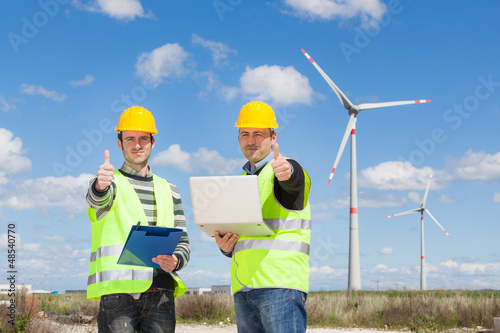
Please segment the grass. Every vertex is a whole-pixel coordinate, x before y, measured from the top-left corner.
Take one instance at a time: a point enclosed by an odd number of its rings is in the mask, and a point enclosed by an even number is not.
[[[357,292],[337,291],[310,292],[306,304],[309,327],[353,328],[354,327],[378,329],[421,331],[434,332],[466,328],[475,330],[479,326],[486,328],[493,328],[493,317],[500,317],[500,291],[485,290],[479,291],[457,290],[441,290],[437,291],[361,291]],[[233,296],[209,295],[186,295],[176,299],[176,315],[179,323],[199,323],[216,324],[220,322],[235,323]],[[97,317],[99,302],[86,300],[85,295],[61,294],[59,295],[40,295],[39,310],[64,315],[71,311],[77,310],[83,315]],[[28,311],[18,308],[15,325],[9,324],[9,308],[0,305],[0,332],[43,332],[33,327],[33,321]],[[20,304],[20,296],[17,296],[16,304]]]

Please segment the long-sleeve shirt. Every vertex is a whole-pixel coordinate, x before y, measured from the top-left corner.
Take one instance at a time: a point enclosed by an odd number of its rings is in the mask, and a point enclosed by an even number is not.
[[[119,170],[130,183],[136,192],[139,198],[143,208],[149,225],[156,225],[157,217],[156,201],[153,190],[153,175],[150,169],[146,176],[142,176],[135,170],[126,164],[123,164]],[[174,253],[178,259],[178,263],[174,271],[180,270],[187,265],[190,257],[190,246],[187,233],[185,216],[183,210],[180,193],[177,187],[169,182],[172,196],[174,211],[174,227],[184,230]],[[113,205],[117,190],[114,180],[105,192],[101,192],[96,189],[95,184],[97,177],[94,177],[90,182],[89,188],[86,199],[89,206],[96,210],[96,214],[97,220],[102,219],[109,211]],[[170,275],[162,270],[155,269],[154,274],[152,287],[162,288],[166,287],[169,289],[173,284],[173,280]]]

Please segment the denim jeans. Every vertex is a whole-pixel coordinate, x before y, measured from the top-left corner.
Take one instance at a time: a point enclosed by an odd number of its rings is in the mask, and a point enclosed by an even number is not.
[[[97,319],[99,332],[110,333],[132,333],[136,332],[159,333],[173,333],[175,330],[175,307],[173,291],[162,290],[162,291],[143,293],[137,301],[130,294],[117,294],[103,295],[101,298],[99,311]]]
[[[305,303],[307,298],[307,294],[297,290],[278,288],[265,288],[263,289],[253,289],[249,291],[241,291],[235,294],[234,297],[236,320],[238,333],[256,333],[260,332],[271,333],[286,333],[305,332],[307,324],[307,314],[305,308]]]

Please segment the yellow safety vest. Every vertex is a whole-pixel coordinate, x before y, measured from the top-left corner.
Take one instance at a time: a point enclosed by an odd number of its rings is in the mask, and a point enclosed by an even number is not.
[[[113,173],[117,190],[113,205],[110,210],[101,220],[97,220],[95,209],[88,208],[88,214],[92,227],[92,246],[90,259],[89,274],[87,286],[87,299],[99,300],[102,295],[118,293],[140,293],[146,291],[151,286],[153,277],[153,268],[138,266],[116,264],[132,226],[140,222],[144,224],[147,220],[142,205],[134,189],[127,179],[117,170]],[[157,226],[174,227],[174,213],[173,202],[169,184],[166,180],[153,175],[154,191],[157,209]],[[186,290],[186,286],[175,273],[170,273],[174,279],[175,285],[174,297],[182,295]]]
[[[281,206],[274,197],[274,175],[270,161],[260,173],[258,177],[263,218],[276,234],[272,236],[240,236],[233,250],[231,268],[232,292],[235,293],[246,287],[255,288],[283,288],[300,290],[307,293],[309,285],[309,256],[311,225],[311,218],[310,207],[308,199],[310,187],[310,178],[304,170],[305,182],[304,209],[299,211],[289,210]]]

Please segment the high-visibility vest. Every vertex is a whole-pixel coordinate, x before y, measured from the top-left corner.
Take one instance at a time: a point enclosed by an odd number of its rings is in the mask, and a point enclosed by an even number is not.
[[[92,246],[90,259],[89,274],[87,286],[87,299],[99,300],[102,295],[118,293],[142,293],[151,287],[153,276],[153,268],[131,265],[116,264],[132,226],[138,222],[145,223],[147,219],[140,201],[134,189],[127,179],[117,170],[114,175],[117,191],[112,207],[102,219],[97,220],[95,209],[88,208],[88,214],[92,227]],[[174,227],[174,213],[173,202],[169,184],[166,180],[153,175],[154,191],[157,209],[157,226]],[[186,290],[186,286],[175,273],[170,273],[174,279],[175,287],[174,297],[182,295]]]
[[[304,208],[299,211],[286,209],[279,204],[274,196],[274,176],[270,161],[260,173],[258,177],[263,218],[275,233],[274,236],[240,236],[232,252],[231,274],[232,282],[232,292],[235,293],[246,287],[253,288],[283,288],[300,290],[307,293],[309,286],[309,256],[311,225],[311,218],[310,207],[308,199],[310,187],[310,178],[304,170],[305,179]]]

